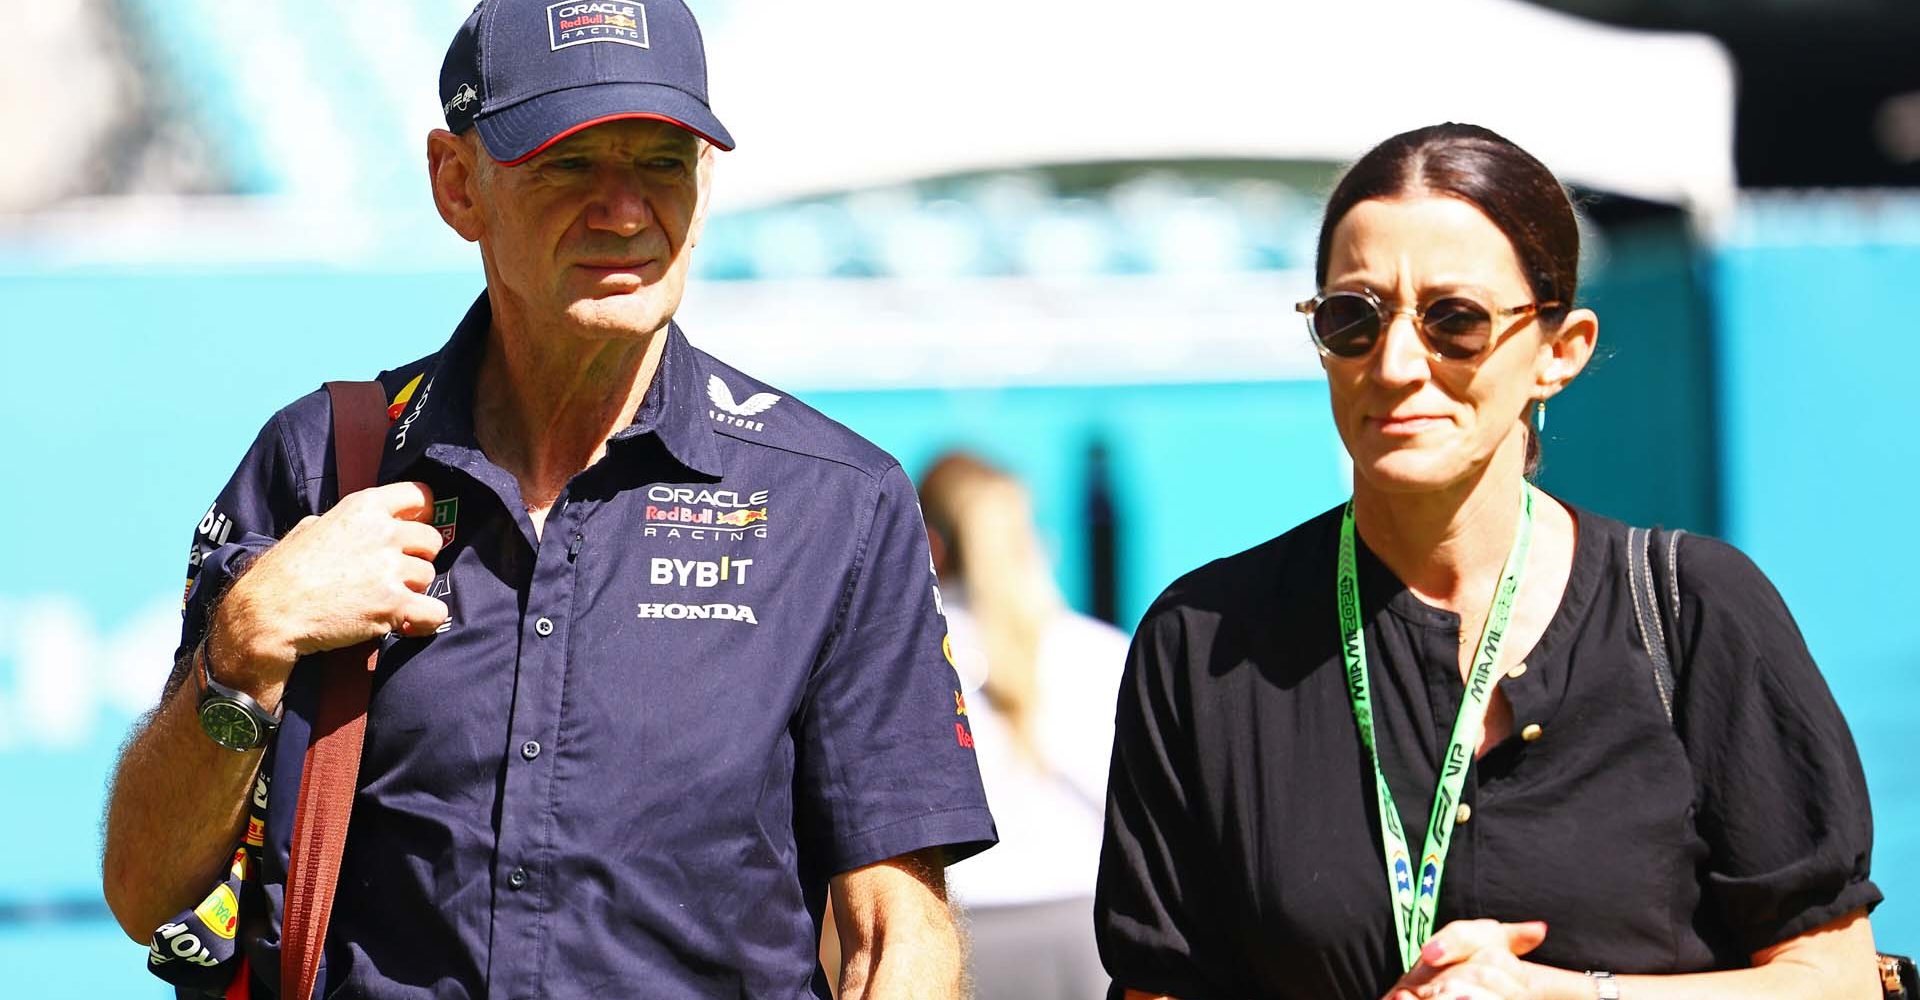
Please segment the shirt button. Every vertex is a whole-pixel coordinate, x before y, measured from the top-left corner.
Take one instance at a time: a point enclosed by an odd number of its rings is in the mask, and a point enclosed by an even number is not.
[[[1472,814],[1472,810],[1470,805],[1463,803],[1458,807],[1456,814],[1456,825],[1465,825],[1470,819]]]
[[[553,632],[554,628],[553,622],[548,618],[543,616],[538,619],[535,624],[535,631],[539,636],[544,637],[548,636]]]
[[[533,740],[529,740],[524,742],[521,748],[521,753],[526,760],[531,761],[540,755],[542,748],[540,742]]]
[[[1506,675],[1510,678],[1518,678],[1524,675],[1528,671],[1528,666],[1525,662],[1521,662],[1513,667]]]
[[[508,885],[513,889],[517,890],[523,888],[528,880],[528,876],[524,868],[516,867],[508,876]]]
[[[1522,729],[1521,734],[1523,740],[1527,742],[1534,742],[1541,738],[1543,731],[1542,727],[1538,724],[1529,724]]]

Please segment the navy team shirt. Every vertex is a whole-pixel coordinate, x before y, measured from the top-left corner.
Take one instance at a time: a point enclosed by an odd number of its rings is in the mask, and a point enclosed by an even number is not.
[[[472,434],[473,387],[491,316],[483,294],[440,353],[380,376],[394,415],[380,468],[380,482],[425,481],[436,498],[434,522],[447,540],[430,593],[448,603],[452,620],[431,638],[388,638],[374,680],[361,770],[320,995],[417,1000],[458,997],[828,997],[816,950],[827,880],[836,873],[941,844],[952,862],[990,846],[997,838],[979,778],[914,491],[896,461],[840,424],[693,348],[675,326],[635,422],[611,438],[605,458],[571,479],[536,539],[513,478],[486,459]],[[191,553],[182,652],[199,642],[215,597],[240,566],[334,497],[328,396],[320,390],[273,416],[201,524]],[[272,779],[262,885],[243,899],[243,944],[255,969],[277,970],[278,914],[301,766],[318,692],[315,668],[302,664],[288,685],[285,723],[265,766]]]

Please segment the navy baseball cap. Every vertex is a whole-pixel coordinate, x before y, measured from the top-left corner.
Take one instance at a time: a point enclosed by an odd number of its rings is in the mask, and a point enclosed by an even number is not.
[[[735,142],[708,106],[706,61],[699,26],[683,0],[482,0],[461,26],[448,51],[440,74],[440,92],[448,128],[457,134],[475,126],[490,156],[507,166],[521,163],[558,141],[593,125],[619,119],[649,119],[671,123],[729,151]]]

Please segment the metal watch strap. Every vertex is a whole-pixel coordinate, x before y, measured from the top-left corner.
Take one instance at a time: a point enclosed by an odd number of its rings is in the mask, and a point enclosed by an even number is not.
[[[1605,971],[1588,970],[1585,975],[1594,982],[1596,1000],[1620,1000],[1621,995],[1618,983],[1613,973]]]

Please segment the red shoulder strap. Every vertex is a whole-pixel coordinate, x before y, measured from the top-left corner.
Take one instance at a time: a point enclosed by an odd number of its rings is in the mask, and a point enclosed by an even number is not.
[[[323,951],[357,782],[372,676],[378,658],[379,642],[373,641],[321,655],[324,677],[312,735],[304,760],[303,775],[296,808],[282,922],[281,993],[283,1000],[311,1000]],[[335,382],[326,385],[332,401],[334,454],[339,498],[375,485],[389,421],[384,390],[378,382]]]

